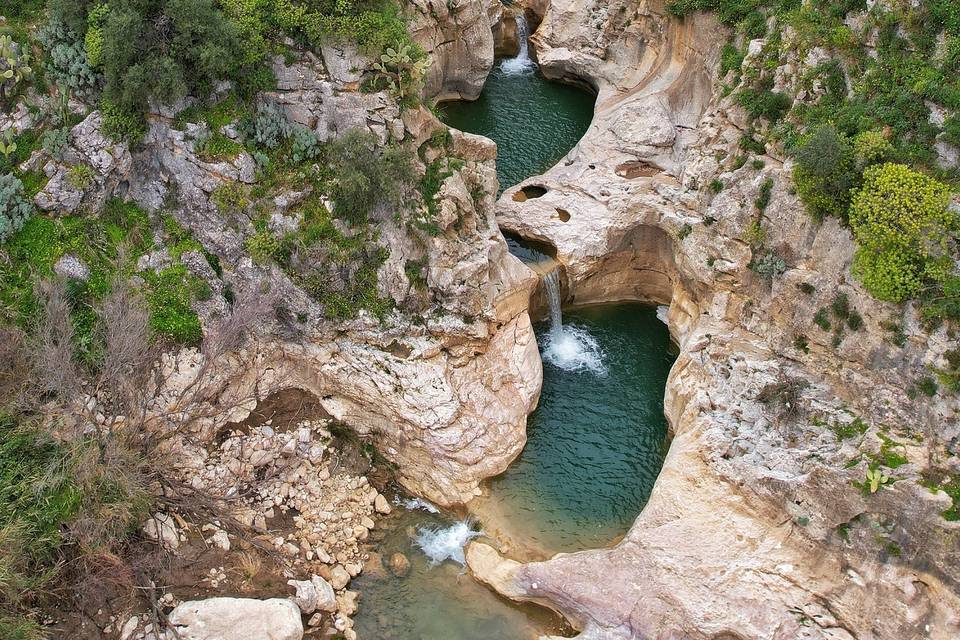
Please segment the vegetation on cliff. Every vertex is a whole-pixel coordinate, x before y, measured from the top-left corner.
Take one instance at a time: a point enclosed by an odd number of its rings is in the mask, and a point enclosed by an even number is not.
[[[859,247],[852,271],[874,297],[895,302],[917,299],[923,302],[925,322],[931,327],[945,320],[960,320],[960,275],[956,268],[960,209],[950,203],[950,186],[960,183],[960,145],[960,4],[947,0],[918,3],[902,0],[830,2],[823,0],[671,0],[667,8],[680,17],[695,11],[713,11],[734,33],[722,52],[720,70],[724,89],[747,111],[753,123],[745,150],[762,153],[770,144],[793,158],[795,190],[816,221],[832,215],[850,225]]]

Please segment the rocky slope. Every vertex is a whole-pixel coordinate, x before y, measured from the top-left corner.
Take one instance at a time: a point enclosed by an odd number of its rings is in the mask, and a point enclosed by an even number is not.
[[[167,213],[221,263],[223,275],[215,274],[199,252],[187,252],[183,258],[193,274],[209,283],[213,294],[199,309],[205,326],[214,325],[226,310],[225,291],[273,300],[276,318],[264,325],[256,345],[213,368],[195,353],[183,352],[172,366],[172,377],[181,390],[196,384],[191,374],[230,389],[206,409],[198,431],[209,439],[223,423],[239,420],[260,400],[282,389],[299,388],[317,395],[329,415],[375,441],[385,457],[398,466],[399,480],[410,490],[445,505],[470,500],[480,480],[503,470],[524,445],[525,417],[539,396],[540,363],[526,308],[534,278],[508,252],[493,218],[495,145],[479,137],[457,134],[444,149],[431,148],[430,138],[443,127],[424,107],[402,113],[387,92],[369,93],[359,91],[361,72],[371,63],[348,47],[330,47],[292,61],[275,60],[276,90],[262,95],[261,102],[280,106],[290,121],[308,127],[325,140],[358,128],[369,131],[383,142],[398,141],[424,152],[428,163],[445,154],[458,160],[437,195],[436,233],[414,238],[406,225],[387,220],[381,224],[378,244],[389,253],[378,274],[378,294],[392,300],[399,310],[383,323],[365,312],[352,321],[325,321],[324,308],[275,265],[254,264],[244,246],[252,231],[249,204],[232,211],[223,204],[224,193],[246,193],[255,179],[256,164],[246,151],[229,161],[204,161],[197,145],[208,133],[202,123],[175,127],[175,109],[162,109],[151,116],[146,141],[135,149],[108,141],[100,132],[100,112],[94,112],[72,131],[64,161],[47,161],[43,169],[51,179],[37,197],[38,205],[59,215],[94,206],[115,195],[131,197],[149,211]],[[465,2],[444,28],[458,34],[475,31],[487,46],[467,48],[479,57],[457,69],[473,68],[481,79],[492,61],[492,37],[485,5]],[[298,206],[310,193],[289,188],[273,196],[270,227],[297,228],[301,214]],[[68,175],[74,155],[92,167],[92,178],[80,185]],[[142,269],[160,269],[172,261],[163,247],[140,262]],[[423,287],[413,285],[407,265],[422,264]],[[444,66],[444,82],[451,86],[460,72]],[[469,24],[456,21],[473,12],[480,12]],[[433,58],[440,66],[445,54],[437,50]],[[225,135],[237,137],[229,126]]]
[[[957,343],[943,328],[927,335],[919,328],[915,311],[876,302],[849,275],[853,244],[849,232],[834,222],[813,223],[791,191],[790,166],[776,156],[735,168],[733,157],[746,120],[732,100],[719,97],[713,83],[722,34],[710,17],[698,15],[681,22],[668,16],[661,2],[554,0],[547,4],[533,41],[543,73],[557,79],[591,85],[598,90],[596,117],[584,139],[552,170],[504,193],[496,209],[501,228],[552,247],[564,270],[566,301],[572,305],[634,298],[670,305],[670,328],[682,350],[668,381],[665,406],[674,440],[650,501],[622,542],[611,549],[580,552],[524,565],[505,560],[488,547],[474,543],[467,556],[475,574],[509,597],[540,602],[564,612],[590,638],[953,638],[960,632],[960,525],[942,517],[951,499],[922,485],[956,471],[957,397],[918,398],[907,391]],[[829,308],[841,293],[863,319],[863,327],[834,336],[812,323],[818,308]],[[760,215],[765,237],[760,243],[746,239],[757,214],[754,200],[766,179],[773,180],[772,198]],[[874,493],[862,488],[869,463],[878,464],[895,479]],[[750,266],[770,250],[785,260],[770,278]],[[905,330],[903,346],[892,344],[890,326]],[[714,179],[725,185],[717,196],[705,187]]]

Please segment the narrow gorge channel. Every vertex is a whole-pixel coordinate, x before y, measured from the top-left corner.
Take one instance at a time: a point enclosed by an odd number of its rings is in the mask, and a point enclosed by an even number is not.
[[[364,600],[356,619],[356,630],[363,638],[443,640],[512,640],[574,634],[564,619],[544,608],[510,602],[474,580],[465,567],[464,546],[474,539],[484,539],[508,556],[524,560],[546,559],[558,553],[615,545],[645,505],[667,452],[667,424],[663,414],[663,396],[668,373],[677,354],[663,318],[653,306],[629,302],[563,309],[561,266],[525,241],[508,236],[509,250],[542,277],[538,292],[543,314],[534,327],[545,369],[539,406],[528,418],[526,447],[506,472],[484,484],[482,496],[471,502],[465,512],[444,512],[424,500],[396,497],[394,513],[375,547],[379,561],[355,580]],[[521,14],[517,19],[521,42],[519,55],[496,62],[477,101],[441,104],[442,120],[451,127],[490,138],[498,144],[497,169],[500,191],[549,169],[573,148],[592,122],[594,96],[575,87],[546,80],[528,53],[526,21]]]

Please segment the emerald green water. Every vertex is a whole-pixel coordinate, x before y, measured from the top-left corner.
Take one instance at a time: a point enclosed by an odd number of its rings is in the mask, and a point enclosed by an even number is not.
[[[667,446],[666,421],[663,415],[663,397],[667,376],[675,358],[666,325],[656,317],[656,308],[638,304],[619,304],[585,308],[564,314],[561,338],[544,322],[536,327],[544,365],[543,387],[539,407],[528,419],[526,447],[505,473],[489,482],[489,499],[510,538],[551,553],[606,546],[626,532],[645,504],[662,465]]]
[[[548,81],[532,68],[511,73],[504,70],[500,61],[490,74],[479,98],[472,102],[453,102],[440,105],[441,119],[449,126],[471,133],[483,135],[495,141],[498,146],[497,171],[501,190],[519,183],[528,177],[542,173],[562,158],[581,138],[589,126],[593,114],[594,96],[570,86]]]
[[[484,497],[469,505],[493,545],[525,555],[573,551],[607,545],[623,535],[646,503],[666,453],[666,425],[662,410],[665,381],[674,359],[667,329],[652,307],[635,304],[608,305],[571,311],[560,321],[558,292],[552,322],[535,326],[545,369],[539,408],[528,419],[526,448],[507,471],[487,484]],[[385,640],[533,640],[541,636],[573,634],[552,612],[532,605],[516,606],[470,578],[463,566],[463,545],[480,534],[459,515],[399,506],[389,520],[372,532],[371,547],[386,560],[395,552],[405,553],[411,564],[410,574],[397,578],[374,562],[350,586],[362,593],[355,624],[359,637]],[[497,171],[502,189],[548,169],[565,155],[586,131],[592,116],[593,97],[573,88],[548,82],[527,65],[513,64],[511,73],[498,66],[491,74],[479,101],[444,105],[442,118],[448,125],[492,138],[498,145]],[[523,255],[524,245],[513,242],[511,250]]]

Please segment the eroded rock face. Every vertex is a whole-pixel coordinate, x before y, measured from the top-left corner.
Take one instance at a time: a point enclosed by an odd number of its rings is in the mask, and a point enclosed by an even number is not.
[[[921,332],[916,312],[875,301],[851,277],[852,237],[834,221],[815,225],[791,191],[790,165],[766,156],[762,166],[731,167],[745,119],[732,100],[714,97],[715,63],[722,39],[708,16],[690,16],[682,24],[668,17],[660,3],[553,0],[532,40],[546,75],[598,87],[597,116],[583,140],[553,170],[506,191],[496,207],[502,228],[555,247],[572,303],[635,299],[670,304],[670,327],[682,350],[668,380],[665,405],[674,439],[649,503],[620,545],[524,565],[498,559],[492,550],[471,550],[472,570],[503,594],[557,606],[591,638],[955,638],[960,632],[960,559],[955,552],[960,526],[941,517],[949,499],[920,485],[924,476],[958,468],[948,452],[960,432],[956,397],[912,398],[906,391],[957,342],[943,331]],[[874,493],[861,489],[869,465],[883,456],[884,445],[904,458],[891,473],[899,479]],[[844,317],[829,316],[838,336],[812,323],[818,308],[830,308],[840,295],[863,317],[863,327],[855,330]],[[759,243],[744,240],[758,215],[753,203],[765,180],[773,181],[772,199],[760,218],[766,237]],[[904,326],[906,346],[891,345],[884,321]],[[769,253],[782,261],[766,276],[751,266]],[[521,187],[534,184],[547,190],[540,198],[513,198]],[[704,187],[715,179],[725,186],[717,196]]]
[[[537,403],[541,381],[540,361],[526,306],[536,277],[510,254],[494,220],[495,146],[483,138],[458,133],[450,139],[449,153],[463,161],[440,186],[433,223],[437,231],[418,241],[410,237],[407,227],[390,217],[378,222],[379,242],[390,254],[379,271],[379,294],[393,299],[399,310],[383,322],[365,313],[350,321],[327,322],[323,308],[275,265],[254,265],[243,245],[253,228],[247,216],[221,209],[216,200],[222,189],[253,181],[252,159],[244,152],[231,162],[207,163],[196,154],[196,142],[203,132],[190,124],[180,132],[164,117],[153,117],[147,139],[126,176],[131,196],[149,210],[165,208],[223,264],[224,278],[235,292],[269,292],[272,300],[282,301],[285,318],[303,318],[295,322],[271,317],[263,323],[261,335],[251,348],[214,366],[192,351],[167,362],[172,384],[164,397],[172,400],[200,376],[231,390],[208,410],[212,418],[200,420],[199,435],[210,439],[226,422],[242,420],[257,402],[282,389],[298,388],[314,393],[330,416],[371,439],[398,468],[400,481],[410,490],[441,504],[463,503],[473,497],[481,480],[503,471],[525,443],[525,417]],[[290,65],[278,60],[278,89],[261,97],[289,109],[288,116],[322,135],[340,136],[356,122],[384,138],[405,138],[416,149],[441,126],[427,109],[409,110],[401,116],[387,94],[361,94],[338,61],[348,53],[336,51],[323,59],[307,53]],[[294,208],[307,194],[291,191],[275,198],[278,208],[270,222],[282,228],[298,224]],[[413,286],[407,266],[411,260],[422,265],[423,286]],[[200,316],[213,324],[222,310],[213,305]],[[220,301],[223,287],[217,284],[215,299]]]
[[[491,21],[496,19],[496,13],[488,13],[488,7],[494,4],[489,0],[413,0],[408,4],[413,18],[409,28],[415,41],[421,45],[432,59],[431,67],[425,80],[424,95],[442,100],[475,99],[479,96],[494,59],[494,40],[491,31]]]

